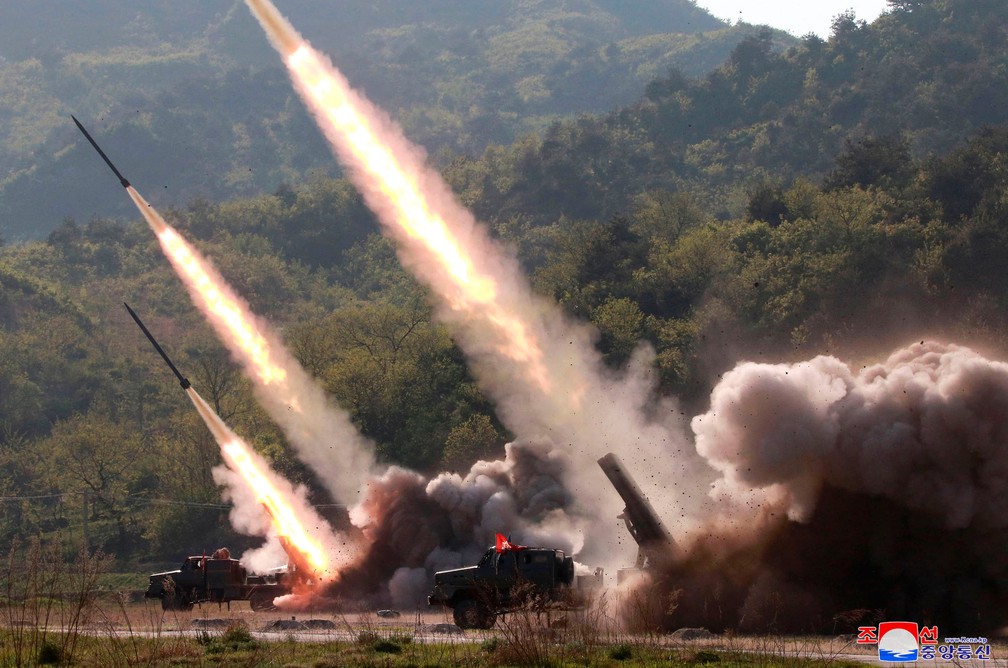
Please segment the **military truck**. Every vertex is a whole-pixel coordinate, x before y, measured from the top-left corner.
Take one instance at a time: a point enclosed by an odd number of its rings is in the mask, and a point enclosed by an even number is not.
[[[436,572],[434,578],[434,588],[427,601],[430,606],[442,605],[452,608],[454,621],[462,629],[488,629],[493,627],[498,615],[533,599],[546,602],[563,600],[574,581],[574,560],[559,549],[524,547],[499,551],[495,546],[486,552],[477,565]]]
[[[207,602],[226,603],[237,600],[248,600],[252,609],[258,611],[275,609],[273,603],[274,598],[291,593],[293,575],[285,567],[262,575],[248,574],[243,566],[224,550],[219,550],[212,556],[191,556],[186,558],[179,569],[150,575],[148,588],[145,593],[145,598],[160,599],[163,610],[191,610],[193,605]]]

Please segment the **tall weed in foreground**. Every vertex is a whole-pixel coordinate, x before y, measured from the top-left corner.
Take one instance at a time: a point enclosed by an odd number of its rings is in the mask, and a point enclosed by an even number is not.
[[[155,666],[158,662],[158,658],[178,656],[180,652],[184,656],[193,653],[192,643],[183,638],[169,637],[164,634],[165,613],[159,605],[145,604],[140,610],[141,620],[133,619],[137,611],[128,609],[128,595],[119,591],[114,597],[113,609],[100,609],[100,617],[104,632],[105,642],[95,644],[95,650],[103,665]]]
[[[3,665],[22,666],[42,663],[69,663],[73,661],[82,630],[90,622],[95,609],[98,576],[109,570],[111,558],[99,552],[80,551],[75,560],[66,561],[59,539],[46,543],[36,536],[26,543],[15,540],[0,570],[0,620],[9,630],[10,641],[0,651]]]
[[[574,661],[580,664],[589,663],[600,647],[610,643],[619,633],[619,622],[611,613],[608,597],[605,593],[592,597],[573,592],[570,597],[559,600],[547,600],[530,593],[524,599],[524,604],[500,616],[496,624],[497,635],[483,642],[484,648],[491,653],[497,662],[507,665],[549,665]]]

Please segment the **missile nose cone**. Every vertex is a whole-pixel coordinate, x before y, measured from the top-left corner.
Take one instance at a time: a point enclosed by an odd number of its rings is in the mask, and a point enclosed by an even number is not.
[[[72,119],[78,128],[89,142],[95,149],[118,178],[121,185],[125,188],[129,188],[131,184],[119,171],[80,122],[76,117],[71,114]]]

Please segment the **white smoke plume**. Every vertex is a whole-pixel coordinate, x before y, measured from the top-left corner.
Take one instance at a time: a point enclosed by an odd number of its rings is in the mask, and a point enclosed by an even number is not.
[[[639,484],[673,524],[696,500],[677,481],[695,478],[696,457],[688,446],[673,403],[654,404],[652,367],[646,355],[640,355],[624,374],[608,373],[595,349],[595,330],[567,319],[557,306],[534,295],[514,257],[489,238],[485,230],[456,199],[436,172],[425,165],[423,151],[408,142],[390,118],[351,88],[341,73],[306,43],[267,0],[247,0],[249,6],[286,62],[294,83],[346,170],[389,236],[396,240],[401,262],[432,289],[439,301],[439,317],[451,326],[482,387],[494,398],[501,421],[520,438],[551,441],[571,454],[567,484],[587,512],[600,519],[614,517],[623,506],[594,462],[608,451],[618,451],[639,475]],[[586,529],[592,534],[587,545],[601,557],[612,557],[618,552],[611,523],[595,522]]]
[[[235,529],[248,535],[264,536],[269,539],[266,546],[242,555],[242,562],[253,571],[263,572],[284,563],[289,556],[298,560],[297,566],[308,569],[311,577],[324,581],[334,580],[339,572],[353,557],[347,537],[334,531],[309,503],[305,488],[295,488],[285,479],[273,472],[265,461],[228,427],[193,388],[189,387],[186,392],[220,447],[225,464],[214,469],[214,480],[225,489],[225,498],[233,503],[229,518]],[[282,537],[294,554],[288,554],[280,542]]]
[[[991,361],[965,347],[924,342],[893,353],[886,361],[854,371],[835,358],[823,356],[794,365],[742,364],[726,375],[712,393],[710,412],[693,419],[697,449],[722,475],[714,493],[731,505],[757,503],[782,506],[798,522],[813,513],[818,492],[823,485],[893,499],[909,508],[939,515],[948,528],[1008,525],[1008,363]]]
[[[314,470],[336,500],[346,504],[356,503],[364,481],[375,467],[373,445],[359,433],[346,412],[332,403],[318,384],[289,353],[268,323],[253,314],[245,301],[237,296],[209,260],[201,255],[176,232],[133,188],[128,187],[129,194],[155,233],[165,254],[189,292],[194,304],[202,311],[222,342],[242,366],[251,380],[259,402],[282,429],[302,460]]]

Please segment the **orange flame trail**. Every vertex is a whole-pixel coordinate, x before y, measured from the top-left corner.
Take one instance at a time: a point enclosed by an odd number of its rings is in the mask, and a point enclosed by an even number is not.
[[[304,504],[299,508],[295,508],[297,496],[289,484],[270,471],[268,465],[240,438],[228,427],[193,388],[189,387],[186,391],[197,410],[218,443],[226,463],[231,470],[239,474],[255,496],[255,500],[266,507],[276,534],[284,540],[286,549],[294,550],[297,554],[291,556],[298,562],[310,565],[313,578],[323,579],[332,575],[330,559],[320,543],[310,536],[300,517],[305,517],[319,527],[327,524],[313,509]],[[281,492],[280,486],[287,487]]]
[[[227,288],[222,279],[212,274],[207,263],[192,248],[142,197],[131,185],[127,191],[156,234],[166,254],[200,301],[200,306],[223,326],[264,385],[283,387],[287,377],[286,371],[274,361],[270,348],[263,334],[256,329],[237,298]],[[288,397],[292,402],[296,402],[296,398]]]
[[[337,501],[349,504],[354,502],[367,476],[374,467],[373,447],[357,430],[346,413],[330,403],[325,394],[288,352],[268,326],[253,315],[245,302],[236,295],[215,269],[130,186],[128,193],[156,235],[164,252],[187,288],[196,306],[204,313],[222,341],[242,364],[253,381],[261,404],[284,431],[304,462],[314,469]]]
[[[520,365],[528,380],[545,395],[554,389],[538,337],[530,331],[528,322],[502,299],[498,278],[490,269],[475,265],[473,249],[466,247],[467,243],[485,243],[470,217],[465,229],[458,228],[457,213],[468,216],[468,212],[450,210],[453,224],[449,224],[442,207],[432,206],[430,188],[434,185],[419,161],[413,163],[402,160],[402,154],[411,152],[409,147],[396,147],[374,121],[376,110],[350,89],[344,78],[315,51],[310,48],[269,2],[249,0],[249,5],[282,55],[306,99],[320,118],[322,128],[346,162],[359,172],[365,191],[383,223],[393,228],[414,254],[438,276],[432,280],[448,307],[466,317],[482,320],[494,334],[493,346],[497,353]]]
[[[285,63],[294,85],[353,182],[389,236],[396,240],[401,263],[431,288],[441,302],[440,317],[451,325],[453,336],[469,358],[480,386],[495,400],[495,408],[505,425],[519,438],[544,439],[571,451],[569,480],[578,491],[578,502],[596,518],[618,514],[618,503],[600,482],[595,460],[609,451],[634,451],[637,461],[651,471],[645,492],[660,507],[675,508],[689,502],[690,492],[673,482],[695,475],[688,462],[697,460],[682,432],[684,425],[673,405],[655,401],[653,368],[643,353],[634,357],[624,372],[608,370],[595,346],[597,330],[569,320],[558,307],[534,294],[515,258],[497,244],[458,201],[437,172],[426,166],[422,151],[405,139],[400,128],[362,95],[352,89],[344,76],[321,54],[310,47],[268,0],[245,0]],[[608,533],[601,523],[593,523],[599,534]]]
[[[158,238],[164,251],[196,302],[225,341],[250,370],[259,387],[271,390],[266,396],[272,398],[273,414],[298,416],[288,419],[284,426],[294,433],[294,441],[309,442],[317,438],[321,424],[300,416],[302,397],[314,408],[319,407],[319,395],[301,378],[299,383],[291,383],[289,369],[300,370],[296,363],[273,351],[286,352],[259,329],[244,304],[233,294],[219,275],[143,198],[132,186],[127,186],[128,193]],[[336,577],[333,558],[346,559],[343,543],[331,528],[289,483],[271,470],[266,462],[229,428],[191,386],[186,392],[220,447],[224,461],[240,482],[227,475],[224,483],[229,487],[235,506],[231,521],[258,534],[265,518],[292,561],[307,568],[312,579],[323,580]],[[365,453],[356,459],[349,458],[359,469],[346,471],[353,489],[360,485],[360,478],[369,468],[370,457]],[[316,459],[332,454],[315,449]],[[315,527],[317,539],[310,534],[308,526]],[[278,410],[277,396],[280,404],[290,410]]]

